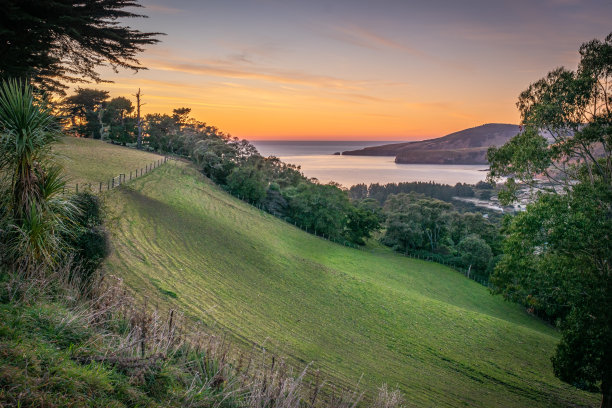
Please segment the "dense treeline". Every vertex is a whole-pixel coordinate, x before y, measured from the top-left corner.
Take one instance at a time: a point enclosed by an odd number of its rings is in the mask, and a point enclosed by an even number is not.
[[[501,253],[501,237],[498,226],[479,213],[459,212],[449,203],[412,192],[408,194],[403,193],[389,195],[383,206],[385,217],[385,231],[382,239],[383,243],[405,253],[435,255],[436,259],[443,260],[468,269],[470,273],[486,281],[491,273]]]
[[[430,197],[449,202],[455,197],[475,197],[474,186],[464,183],[458,183],[454,186],[432,182],[419,182],[405,182],[384,184],[374,183],[368,186],[365,184],[358,184],[351,187],[349,191],[352,198],[357,199],[372,198],[378,201],[382,206],[390,194],[409,193],[419,193]],[[486,183],[479,183],[478,187],[486,185],[490,186]]]
[[[233,194],[311,232],[336,240],[344,240],[358,244],[364,244],[364,239],[380,227],[381,217],[380,212],[366,204],[351,201],[347,192],[334,183],[323,185],[305,177],[297,166],[284,163],[276,157],[262,157],[248,141],[232,137],[218,129],[190,117],[190,108],[180,108],[174,110],[172,115],[162,114],[150,114],[145,117],[142,124],[145,135],[144,147],[149,150],[186,157],[195,163],[204,174]],[[120,97],[109,100],[107,92],[91,89],[79,88],[74,95],[67,97],[62,106],[69,119],[69,130],[81,136],[105,139],[115,143],[131,146],[135,146],[137,139],[137,119],[133,114],[134,108],[128,99]]]
[[[380,241],[402,253],[426,257],[467,269],[470,275],[486,282],[500,257],[502,236],[499,227],[501,215],[491,211],[483,212],[470,203],[458,202],[452,197],[472,197],[488,192],[489,197],[494,186],[485,182],[479,182],[475,186],[459,182],[454,186],[430,182],[404,182],[383,184],[375,183],[369,185],[363,184],[354,185],[349,190],[349,194],[354,201],[369,200],[370,206],[378,207],[382,212],[384,231]]]

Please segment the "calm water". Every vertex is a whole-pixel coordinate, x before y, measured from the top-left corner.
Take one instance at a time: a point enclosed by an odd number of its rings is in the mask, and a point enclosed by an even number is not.
[[[324,183],[332,181],[339,183],[346,187],[361,183],[384,183],[414,181],[431,181],[453,185],[459,182],[474,184],[485,179],[487,166],[481,165],[435,165],[413,164],[396,164],[393,157],[348,156],[334,155],[333,152],[339,152],[388,143],[397,143],[399,142],[369,141],[256,141],[252,142],[263,156],[276,156],[285,162],[300,165],[303,172],[307,177],[313,177]]]

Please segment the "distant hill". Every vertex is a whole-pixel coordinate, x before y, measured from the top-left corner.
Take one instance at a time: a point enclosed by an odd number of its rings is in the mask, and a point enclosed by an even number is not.
[[[352,151],[345,151],[342,155],[389,156],[396,156],[395,163],[441,164],[487,164],[486,151],[491,146],[500,146],[504,144],[519,132],[519,126],[510,124],[486,124],[481,126],[463,130],[438,138],[414,142],[397,143],[371,147]]]

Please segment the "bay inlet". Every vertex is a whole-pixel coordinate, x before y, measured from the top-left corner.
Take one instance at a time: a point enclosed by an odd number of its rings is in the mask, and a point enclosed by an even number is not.
[[[351,156],[337,155],[333,153],[396,142],[381,141],[251,141],[262,156],[277,156],[284,162],[301,166],[301,170],[307,177],[316,178],[322,183],[335,182],[347,187],[357,184],[412,182],[416,181],[433,182],[453,185],[457,183],[465,183],[474,184],[486,178],[487,165],[450,165],[428,164],[396,164],[393,156]]]

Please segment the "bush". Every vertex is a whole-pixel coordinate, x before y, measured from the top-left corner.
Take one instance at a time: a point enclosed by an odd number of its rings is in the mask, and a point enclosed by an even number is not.
[[[465,267],[471,267],[480,272],[485,272],[492,257],[492,252],[490,246],[481,238],[475,234],[470,234],[459,243],[457,249],[461,255],[462,262]]]
[[[98,197],[90,193],[80,193],[73,196],[73,201],[75,205],[79,210],[78,215],[76,218],[73,233],[68,236],[68,241],[73,250],[72,254],[74,261],[81,267],[72,269],[73,274],[72,278],[76,278],[84,285],[88,285],[91,281],[92,276],[103,260],[108,254],[109,250],[108,239],[105,231],[102,226],[102,214],[100,200]]]

